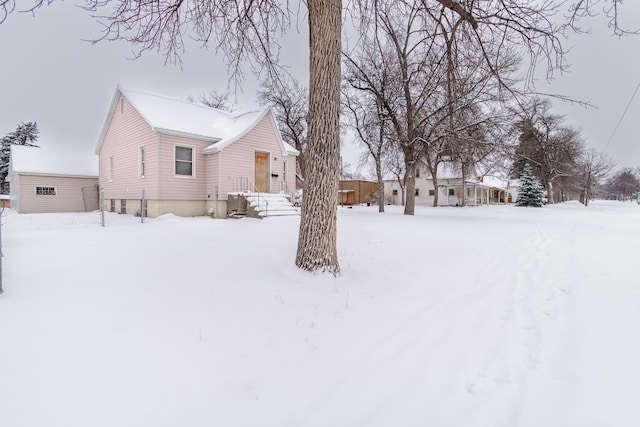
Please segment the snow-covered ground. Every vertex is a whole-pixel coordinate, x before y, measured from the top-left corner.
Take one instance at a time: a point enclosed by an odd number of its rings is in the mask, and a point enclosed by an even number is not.
[[[337,278],[300,272],[294,265],[299,217],[229,220],[165,216],[142,224],[135,218],[110,214],[105,229],[93,218],[84,226],[15,227],[3,216],[4,293],[0,298],[0,426],[49,427],[331,426],[438,427],[632,427],[640,424],[640,205],[597,201],[587,209],[574,202],[539,209],[504,206],[469,208],[418,208],[415,217],[402,216],[401,208],[388,206],[388,213],[378,215],[376,207],[339,208],[339,243],[342,274]]]

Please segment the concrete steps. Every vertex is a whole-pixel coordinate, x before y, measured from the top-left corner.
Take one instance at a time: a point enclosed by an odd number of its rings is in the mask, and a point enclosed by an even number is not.
[[[283,194],[261,193],[247,193],[243,196],[247,199],[247,216],[257,218],[261,218],[279,216],[289,216],[300,215],[300,209],[294,206],[288,196]]]

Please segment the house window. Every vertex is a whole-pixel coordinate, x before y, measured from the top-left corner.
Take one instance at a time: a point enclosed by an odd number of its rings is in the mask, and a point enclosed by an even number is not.
[[[175,146],[175,175],[184,176],[194,176],[193,165],[193,148],[180,146]]]
[[[429,196],[435,196],[435,190],[429,190]]]
[[[36,190],[36,195],[56,195],[56,191],[55,187],[38,187],[37,185]]]
[[[145,151],[144,147],[139,147],[139,177],[144,178],[145,174]]]
[[[113,157],[109,157],[108,162],[108,181],[111,182],[113,181]]]
[[[453,189],[449,189],[448,194],[450,196],[454,196],[455,194],[455,190]]]
[[[115,212],[115,199],[110,199],[110,212]]]
[[[420,194],[420,190],[421,189],[417,188],[415,190],[415,196],[419,196]]]
[[[146,217],[148,216],[147,211],[148,213],[147,200],[148,199],[145,199],[141,200],[141,215],[142,217]]]
[[[420,177],[420,169],[418,168],[416,168],[415,177],[418,178]]]
[[[396,196],[397,194],[398,196],[398,190],[396,189],[392,189],[392,195]]]
[[[121,214],[126,214],[126,200],[122,199],[121,202]]]
[[[287,162],[285,161],[283,161],[283,181],[287,182]]]

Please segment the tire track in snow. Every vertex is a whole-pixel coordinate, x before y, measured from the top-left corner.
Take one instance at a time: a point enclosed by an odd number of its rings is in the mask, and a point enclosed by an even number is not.
[[[527,392],[529,379],[533,375],[539,375],[548,344],[547,327],[561,316],[568,291],[564,276],[554,276],[558,270],[552,266],[557,262],[566,263],[566,254],[556,254],[553,249],[555,239],[566,238],[566,229],[550,231],[548,223],[531,222],[531,234],[518,237],[518,244],[511,245],[510,267],[499,279],[504,282],[504,310],[501,316],[503,327],[501,338],[494,342],[494,347],[484,347],[475,360],[470,360],[469,375],[467,390],[478,402],[476,409],[470,416],[473,425],[510,426],[520,425],[521,412]],[[495,271],[495,266],[489,265],[487,271]]]
[[[318,426],[327,425],[414,425],[419,420],[427,425],[504,426],[518,426],[526,395],[530,376],[539,374],[547,344],[546,332],[548,325],[562,315],[562,307],[568,290],[561,277],[555,277],[554,262],[565,262],[562,254],[553,253],[554,240],[566,237],[566,229],[550,228],[550,224],[533,221],[527,234],[507,241],[499,253],[485,254],[478,250],[477,260],[469,260],[465,267],[474,273],[459,279],[468,281],[435,301],[412,301],[407,309],[408,315],[389,324],[369,347],[350,358],[338,381],[328,386],[312,406],[305,421],[300,420],[292,425]],[[456,407],[447,407],[447,402],[458,402]]]

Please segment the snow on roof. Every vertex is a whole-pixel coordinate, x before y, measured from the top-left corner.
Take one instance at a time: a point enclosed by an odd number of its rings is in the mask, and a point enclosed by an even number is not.
[[[143,117],[154,130],[163,133],[183,135],[213,141],[212,145],[206,148],[205,152],[213,152],[221,150],[248,132],[268,113],[274,121],[269,107],[249,109],[231,113],[195,103],[171,98],[164,96],[132,90],[127,90],[118,86],[113,102],[117,101],[118,93],[122,93],[125,97]],[[286,153],[297,155],[298,151],[284,142],[278,133],[279,142]],[[99,141],[97,151],[102,143],[108,122]]]
[[[248,127],[264,111],[256,109],[234,114],[191,102],[174,99],[168,97],[135,91],[121,89],[122,93],[153,128],[158,131],[171,131],[217,141],[233,137]]]
[[[90,152],[79,152],[68,148],[62,149],[58,148],[54,149],[33,147],[16,145],[11,145],[11,170],[15,173],[25,173],[97,177],[99,168],[98,163],[98,157]]]

